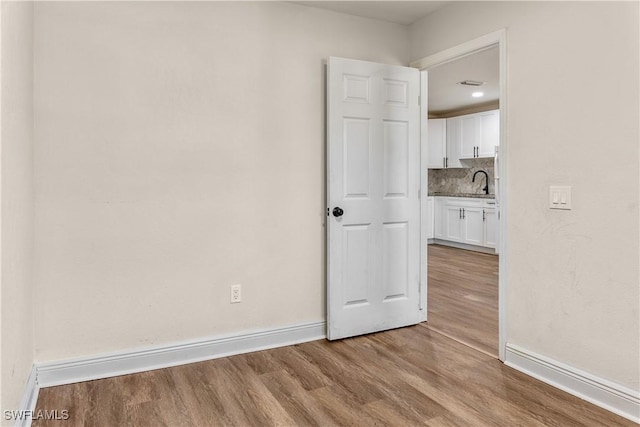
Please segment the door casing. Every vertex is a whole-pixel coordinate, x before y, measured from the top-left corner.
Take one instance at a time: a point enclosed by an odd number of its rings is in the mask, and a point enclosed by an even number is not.
[[[507,244],[508,196],[506,183],[507,177],[508,146],[507,139],[508,130],[507,125],[507,87],[506,83],[507,71],[507,62],[506,29],[502,29],[412,62],[410,66],[421,70],[421,195],[421,265],[422,295],[424,306],[428,308],[427,293],[427,219],[426,214],[427,208],[428,180],[426,151],[428,107],[427,103],[428,75],[429,69],[493,47],[497,45],[499,52],[499,65],[500,75],[499,79],[500,93],[499,101],[500,119],[500,145],[498,151],[500,157],[499,170],[495,171],[499,176],[497,192],[500,196],[499,245],[498,249],[499,257],[498,309],[499,333],[499,359],[504,362],[506,354],[507,332],[507,265],[508,259]],[[424,310],[426,321],[428,310]]]

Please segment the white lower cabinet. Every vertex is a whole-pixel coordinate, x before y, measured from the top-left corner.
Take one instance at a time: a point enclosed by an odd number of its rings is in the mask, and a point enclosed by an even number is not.
[[[445,239],[445,202],[446,198],[442,197],[434,197],[434,238],[439,239]]]
[[[496,212],[496,208],[485,208],[484,211],[485,235],[484,242],[484,246],[492,248],[497,248],[498,244],[498,221]]]
[[[484,246],[483,208],[470,207],[468,208],[464,208],[463,213],[463,219],[464,243],[480,246]]]
[[[459,242],[463,242],[463,238],[464,234],[463,230],[462,209],[461,207],[455,204],[445,204],[445,215],[444,239],[447,240]]]
[[[434,237],[438,239],[478,246],[493,248],[497,247],[498,235],[498,228],[495,207],[495,201],[491,199],[482,199],[455,197],[435,197],[434,208]]]
[[[433,239],[435,234],[435,197],[431,196],[427,198],[426,202],[427,210],[427,239]]]

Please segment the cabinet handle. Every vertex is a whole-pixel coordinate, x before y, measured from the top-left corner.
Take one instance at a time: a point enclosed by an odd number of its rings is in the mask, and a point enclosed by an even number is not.
[[[486,215],[486,213],[483,209],[483,223],[486,219],[485,213]]]
[[[447,158],[443,157],[443,168],[446,168],[446,159]]]
[[[445,157],[445,168],[448,168],[448,157]]]
[[[466,217],[466,213],[464,207],[462,210],[462,215],[463,213],[462,218],[465,219]]]
[[[459,219],[462,219],[462,208],[459,208]]]

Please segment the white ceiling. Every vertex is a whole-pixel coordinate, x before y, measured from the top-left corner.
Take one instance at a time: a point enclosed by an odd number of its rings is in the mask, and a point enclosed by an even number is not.
[[[497,47],[488,49],[439,66],[429,70],[428,75],[428,111],[435,114],[476,106],[499,100],[499,52]],[[473,80],[487,82],[483,86],[477,87],[460,85],[456,83],[465,80]],[[471,93],[477,91],[483,92],[484,96],[480,98],[472,98]]]
[[[371,18],[406,25],[408,25],[422,18],[451,1],[292,1],[292,3],[330,10],[338,12],[367,18]]]

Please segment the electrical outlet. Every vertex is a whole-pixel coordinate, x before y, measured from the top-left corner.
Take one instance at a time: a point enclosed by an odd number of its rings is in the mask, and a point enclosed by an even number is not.
[[[240,303],[241,301],[241,285],[239,284],[234,284],[236,285],[231,285],[230,299],[230,303]]]

